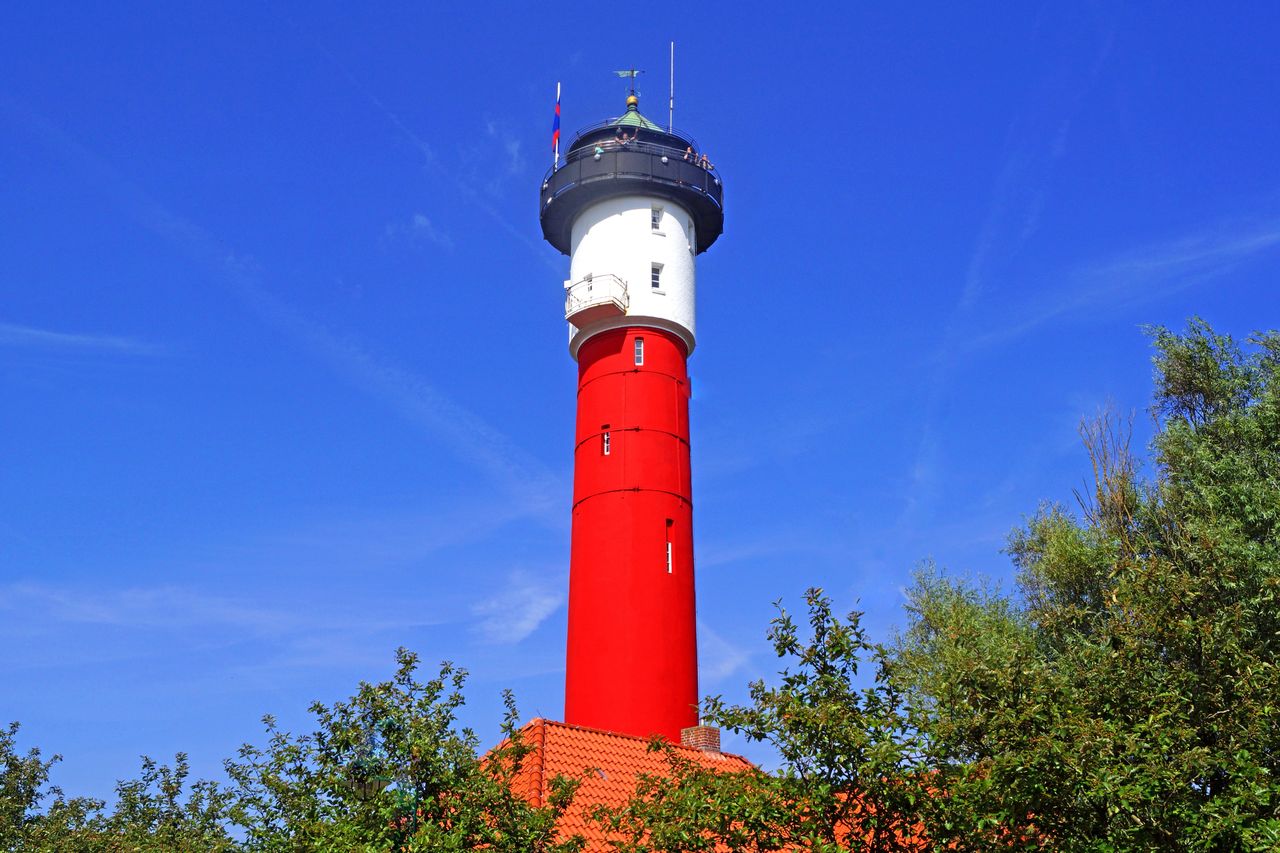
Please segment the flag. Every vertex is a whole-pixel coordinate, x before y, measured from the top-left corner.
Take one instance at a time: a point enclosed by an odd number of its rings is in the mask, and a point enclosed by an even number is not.
[[[557,83],[557,94],[555,106],[552,135],[553,143],[553,169],[558,163],[558,152],[560,136],[560,117],[561,113],[560,100],[560,83]]]

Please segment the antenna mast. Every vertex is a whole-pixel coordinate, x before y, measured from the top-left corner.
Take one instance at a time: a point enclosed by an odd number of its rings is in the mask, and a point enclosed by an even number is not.
[[[670,83],[669,106],[669,116],[668,133],[673,132],[674,98],[674,41],[670,42]]]

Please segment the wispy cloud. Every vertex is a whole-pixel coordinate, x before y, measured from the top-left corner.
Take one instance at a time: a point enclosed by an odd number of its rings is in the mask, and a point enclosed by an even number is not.
[[[802,413],[780,406],[776,411],[764,413],[753,422],[750,431],[743,432],[737,423],[720,421],[702,425],[707,439],[699,442],[697,466],[701,482],[705,484],[731,479],[745,471],[771,464],[777,464],[811,452],[829,438],[832,431],[844,425],[829,412],[811,409]]]
[[[445,619],[427,616],[428,608],[416,609],[397,618],[389,617],[385,608],[373,619],[356,618],[348,607],[325,609],[301,606],[295,600],[289,608],[264,606],[256,602],[221,596],[197,589],[173,585],[145,586],[117,589],[78,585],[59,586],[30,583],[18,583],[0,587],[0,612],[7,612],[5,634],[21,631],[23,626],[39,625],[43,629],[72,625],[124,628],[140,632],[191,632],[204,630],[227,631],[260,636],[305,632],[348,630],[375,631],[441,623]]]
[[[488,642],[498,644],[518,644],[532,633],[563,604],[564,578],[556,572],[546,577],[537,578],[518,570],[509,574],[501,591],[473,607],[473,614],[481,618],[474,629]]]
[[[521,136],[500,120],[485,118],[483,133],[476,135],[471,145],[459,154],[455,180],[471,194],[476,187],[482,189],[485,197],[496,200],[508,195],[519,186],[525,185],[532,177],[527,171]],[[479,204],[487,204],[472,195],[472,200]]]
[[[210,254],[221,249],[212,238],[182,220],[174,220],[175,232],[191,252],[214,267],[215,272],[239,293],[259,315],[281,329],[352,384],[392,405],[401,415],[429,431],[463,459],[481,469],[516,500],[522,512],[541,515],[560,527],[564,522],[561,514],[554,511],[563,492],[559,478],[502,432],[439,390],[424,378],[385,359],[375,357],[358,342],[336,334],[260,287],[256,265],[229,254],[216,259]]]
[[[1067,151],[1074,116],[1096,82],[1114,44],[1115,27],[1100,30],[1098,48],[1087,65],[1058,69],[1041,81],[1031,107],[1011,122],[990,200],[961,283],[959,298],[944,326],[934,358],[925,396],[924,415],[916,455],[908,474],[909,488],[900,523],[908,523],[937,499],[940,445],[936,424],[956,357],[965,344],[965,337],[981,298],[999,283],[1008,268],[1038,230],[1042,213],[1048,200],[1057,163]]]
[[[491,140],[497,141],[499,146],[503,153],[502,161],[507,175],[520,174],[525,167],[525,156],[521,151],[520,138],[490,118],[485,124],[485,131]]]
[[[767,530],[757,530],[755,536],[737,537],[730,541],[711,541],[700,548],[697,561],[699,568],[707,569],[747,562],[758,561],[763,558],[785,557],[789,559],[797,559],[806,555],[843,553],[843,549],[830,537],[829,532],[792,526],[781,529]]]
[[[415,214],[406,222],[396,222],[388,224],[384,232],[384,237],[389,239],[404,238],[413,241],[425,241],[447,250],[451,250],[454,245],[452,237],[436,225],[428,216],[420,212]]]
[[[492,220],[512,238],[524,245],[536,254],[542,262],[559,274],[563,272],[561,263],[550,254],[544,245],[531,239],[526,231],[513,225],[509,219],[482,197],[475,183],[462,177],[455,163],[442,162],[433,148],[363,82],[334,52],[330,50],[315,36],[286,15],[285,19],[295,30],[309,41],[346,78],[350,85],[378,111],[422,157],[426,168],[454,185],[465,200]],[[518,140],[514,146],[508,146],[506,150],[506,168],[510,168],[521,155]]]
[[[118,626],[142,629],[186,629],[198,626],[224,627],[257,632],[265,629],[276,630],[290,619],[290,614],[220,598],[199,595],[190,590],[172,586],[110,590],[30,584],[15,584],[0,589],[0,611],[8,611],[10,624],[17,614],[23,614],[26,620],[37,620],[43,623]]]
[[[336,333],[271,293],[261,284],[264,274],[255,262],[236,253],[202,227],[172,211],[110,166],[98,155],[50,123],[6,99],[0,98],[0,108],[100,181],[123,211],[148,229],[167,240],[218,283],[240,298],[255,314],[321,360],[356,387],[380,399],[445,443],[455,453],[493,478],[525,513],[536,514],[557,528],[565,525],[563,514],[555,511],[564,492],[560,478],[535,458],[517,446],[512,439],[439,390],[421,376],[372,353],[356,341]]]
[[[347,506],[302,519],[282,530],[275,530],[253,539],[247,546],[249,561],[255,557],[272,566],[277,573],[299,567],[309,573],[328,570],[347,571],[385,565],[420,565],[440,552],[487,538],[500,528],[525,516],[528,512],[500,495],[488,494],[478,502],[461,500],[456,494],[448,496],[437,506],[371,514],[355,513]]]
[[[712,628],[702,619],[697,619],[699,674],[702,688],[717,684],[742,669],[750,660],[750,654],[744,649],[730,642]]]
[[[0,322],[0,346],[49,350],[96,352],[138,356],[156,355],[163,352],[163,347],[128,337],[88,333],[71,333],[8,323]]]
[[[0,643],[23,651],[0,662],[0,674],[23,670],[47,671],[90,667],[112,672],[134,690],[172,695],[186,690],[196,696],[238,690],[256,692],[277,689],[283,682],[309,678],[308,671],[355,669],[366,672],[386,666],[396,646],[420,642],[435,627],[456,619],[456,609],[435,598],[422,599],[377,597],[377,602],[355,602],[351,597],[303,599],[297,589],[229,596],[203,588],[167,584],[119,588],[98,584],[18,583],[0,587]]]
[[[1172,239],[1143,245],[1099,261],[1084,264],[1066,274],[1062,285],[1056,289],[1042,288],[1036,301],[1027,304],[1004,326],[974,338],[965,344],[965,349],[976,349],[1008,341],[1025,334],[1046,323],[1062,317],[1102,311],[1106,313],[1161,299],[1230,272],[1243,264],[1280,249],[1280,218],[1258,224],[1220,224]]]

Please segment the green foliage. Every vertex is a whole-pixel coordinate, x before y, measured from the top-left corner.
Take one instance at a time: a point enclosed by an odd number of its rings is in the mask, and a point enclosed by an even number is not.
[[[663,775],[641,775],[633,798],[621,808],[595,807],[590,815],[616,838],[612,846],[620,853],[649,853],[653,851],[777,851],[786,849],[781,829],[792,816],[792,803],[785,799],[766,775],[757,770],[729,773],[705,768],[682,755],[664,739],[652,742],[651,750],[663,752],[668,769]]]
[[[546,805],[534,806],[519,794],[519,778],[532,748],[516,729],[517,711],[508,694],[504,742],[481,758],[475,733],[457,726],[456,711],[463,703],[464,672],[444,663],[438,676],[424,682],[417,680],[418,657],[401,649],[394,678],[379,684],[362,683],[353,698],[330,705],[313,704],[317,727],[295,737],[266,717],[268,738],[265,747],[246,745],[226,767],[231,785],[223,787],[207,781],[188,782],[187,756],[179,754],[172,768],[144,758],[139,778],[117,783],[115,806],[108,812],[101,801],[65,798],[48,784],[50,767],[59,759],[44,760],[37,749],[23,755],[15,751],[16,723],[0,736],[0,850],[72,853],[209,853],[247,851],[312,853],[362,851],[465,851],[484,849],[502,853],[574,853],[582,848],[581,838],[560,838],[555,824],[572,800],[578,782],[563,778],[552,779]]]
[[[118,782],[116,786],[116,804],[111,815],[93,826],[93,840],[101,850],[150,851],[169,853],[192,853],[230,851],[238,849],[227,833],[226,815],[232,794],[210,781],[200,780],[188,785],[189,766],[186,754],[178,753],[173,767],[161,765],[144,756],[140,778]]]
[[[6,729],[0,729],[0,850],[37,850],[56,849],[55,840],[67,838],[83,829],[101,807],[101,803],[84,799],[66,800],[58,788],[49,786],[50,769],[61,759],[59,755],[45,760],[38,749],[31,749],[24,755],[16,749],[16,739],[20,726],[12,722]],[[52,801],[47,810],[41,811],[41,804],[46,800]]]
[[[1011,535],[1008,550],[1018,571],[1019,595],[1012,596],[924,568],[910,593],[907,627],[887,651],[867,643],[855,614],[842,623],[819,591],[809,593],[810,636],[804,639],[784,612],[769,635],[786,666],[777,685],[754,682],[745,707],[709,700],[708,721],[772,746],[783,761],[778,773],[717,774],[670,754],[668,778],[647,778],[627,808],[599,811],[606,826],[622,835],[621,851],[914,849],[905,837],[918,827],[932,849],[962,851],[1041,849],[1072,851],[1259,851],[1280,849],[1280,607],[1280,335],[1257,335],[1249,351],[1195,320],[1183,335],[1156,328],[1153,478],[1142,480],[1125,424],[1107,414],[1081,428],[1094,473],[1091,493],[1078,496],[1079,512],[1047,504]],[[878,666],[873,686],[858,688],[858,663],[869,656]]]
[[[631,853],[654,851],[768,851],[801,849],[823,853],[839,851],[891,851],[920,849],[913,840],[915,802],[926,793],[916,756],[916,744],[899,695],[889,677],[889,660],[867,640],[856,611],[843,620],[833,613],[830,599],[817,588],[807,592],[809,632],[804,637],[790,615],[781,608],[768,634],[778,657],[785,662],[776,685],[757,680],[750,685],[750,704],[733,706],[716,697],[706,700],[705,722],[770,745],[782,759],[778,772],[725,773],[702,768],[667,748],[670,773],[662,778],[644,778],[635,798],[623,809],[597,811],[605,826],[625,838],[616,848]],[[866,659],[876,664],[875,680],[867,687],[858,687],[859,665]]]
[[[895,673],[909,696],[944,798],[933,798],[922,813],[932,838],[960,850],[1043,845],[1058,850],[1237,851],[1280,847],[1280,609],[1280,335],[1257,335],[1251,352],[1195,320],[1184,335],[1155,328],[1157,434],[1153,443],[1154,479],[1143,483],[1128,447],[1127,431],[1108,415],[1082,429],[1095,473],[1092,494],[1079,497],[1080,513],[1045,505],[1010,537],[1009,551],[1019,572],[1020,598],[1005,597],[931,571],[921,573],[911,594],[909,626],[897,643]]]
[[[529,853],[572,853],[582,847],[579,839],[560,840],[554,825],[573,797],[575,782],[557,779],[547,806],[534,807],[512,789],[532,748],[519,734],[515,705],[507,695],[506,740],[481,761],[475,733],[457,727],[456,712],[463,703],[465,672],[444,663],[438,676],[424,682],[417,680],[418,656],[401,649],[398,654],[399,669],[391,680],[376,684],[362,683],[354,697],[328,706],[318,703],[311,708],[318,724],[315,731],[297,736],[280,730],[271,717],[264,719],[269,737],[267,747],[243,746],[238,760],[226,763],[236,796],[231,819],[246,832],[246,849],[258,851],[456,851],[480,849]]]
[[[58,755],[46,761],[35,748],[23,756],[14,749],[18,726],[13,723],[0,736],[0,850],[48,853],[116,853],[215,853],[237,849],[224,828],[228,795],[211,782],[197,782],[187,788],[188,766],[186,757],[179,753],[172,768],[144,758],[140,778],[117,783],[115,808],[108,813],[101,801],[80,798],[66,799],[59,788],[48,786],[50,768],[59,760]],[[47,808],[40,808],[44,800],[51,800]]]
[[[0,730],[0,758],[3,762],[3,772],[0,776],[0,843],[12,845],[34,818],[33,814],[44,796],[42,791],[48,780],[50,767],[57,759],[46,761],[42,759],[39,750],[32,750],[25,756],[17,752],[15,742],[19,727],[17,723],[11,723],[6,730]]]

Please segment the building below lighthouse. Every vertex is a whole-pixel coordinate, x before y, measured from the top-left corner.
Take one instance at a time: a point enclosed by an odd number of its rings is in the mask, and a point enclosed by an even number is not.
[[[545,239],[571,259],[564,291],[570,353],[578,365],[566,671],[565,723],[636,736],[660,735],[678,744],[682,730],[697,726],[698,698],[692,480],[690,463],[688,359],[696,345],[696,256],[711,246],[723,232],[723,187],[692,138],[644,118],[633,91],[622,116],[579,131],[562,162],[547,174],[540,191],[540,219]]]

